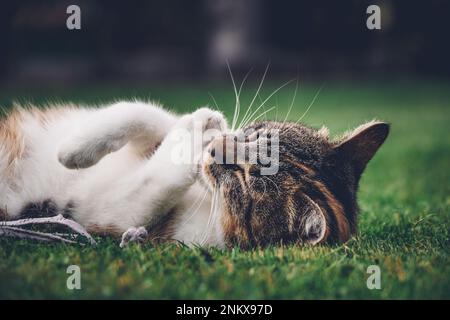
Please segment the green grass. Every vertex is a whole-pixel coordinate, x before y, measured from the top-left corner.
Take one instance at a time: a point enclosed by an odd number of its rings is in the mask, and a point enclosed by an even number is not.
[[[312,247],[276,247],[245,252],[236,249],[223,251],[194,249],[172,245],[153,246],[148,244],[141,247],[134,245],[124,250],[119,249],[117,240],[104,237],[96,248],[61,245],[47,245],[8,240],[0,240],[0,298],[209,298],[272,298],[276,299],[343,298],[407,299],[428,298],[450,298],[450,242],[449,238],[450,216],[450,137],[449,133],[450,113],[450,83],[406,83],[334,84],[327,85],[303,121],[314,126],[328,125],[334,135],[375,117],[392,123],[392,131],[386,143],[369,165],[362,179],[359,194],[361,210],[358,236],[344,245]],[[41,103],[46,99],[59,99],[90,103],[134,96],[157,99],[178,111],[191,110],[200,105],[213,103],[208,93],[212,93],[222,109],[231,117],[234,104],[230,85],[211,84],[187,87],[125,89],[105,88],[78,90],[30,92],[0,92],[0,104],[9,105],[11,99],[19,97]],[[289,119],[297,119],[305,110],[319,86],[308,85],[301,87]],[[66,267],[72,264],[80,265],[82,272],[82,290],[71,291],[66,288]],[[280,91],[266,106],[278,105],[278,118],[282,120],[291,101],[293,86]],[[367,266],[380,265],[382,285],[381,290],[370,290],[366,288]],[[251,100],[252,87],[244,89],[243,106]],[[262,95],[266,96],[276,87],[269,85]],[[268,117],[276,118],[273,111]]]

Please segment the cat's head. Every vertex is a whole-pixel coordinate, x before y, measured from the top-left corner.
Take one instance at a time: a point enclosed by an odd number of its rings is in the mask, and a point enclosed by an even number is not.
[[[337,140],[329,140],[327,129],[315,130],[300,124],[264,121],[249,125],[243,130],[245,139],[237,139],[235,135],[226,135],[213,141],[208,148],[202,170],[203,179],[219,192],[222,206],[220,221],[226,245],[246,247],[279,243],[302,243],[345,242],[356,230],[356,216],[358,210],[356,200],[358,182],[366,165],[385,140],[389,132],[389,127],[387,123],[372,121],[361,126]],[[263,152],[271,157],[271,163],[251,160],[251,154],[258,154]],[[233,150],[233,161],[225,160],[225,154]],[[262,168],[277,167],[263,174]],[[243,157],[239,158],[239,154],[243,150],[247,151]],[[217,161],[218,157],[225,161]]]

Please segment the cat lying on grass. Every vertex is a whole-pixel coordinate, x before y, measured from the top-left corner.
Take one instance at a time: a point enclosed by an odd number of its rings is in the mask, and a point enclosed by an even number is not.
[[[59,215],[76,221],[92,233],[122,235],[122,246],[131,241],[166,241],[177,240],[189,244],[223,247],[238,246],[245,248],[281,243],[320,243],[345,242],[355,233],[358,210],[356,196],[359,179],[366,165],[387,137],[389,130],[389,124],[373,121],[365,124],[337,140],[330,140],[326,129],[316,130],[300,124],[288,122],[262,121],[249,124],[240,131],[245,139],[236,139],[237,133],[228,131],[226,120],[220,112],[202,108],[190,114],[179,116],[151,103],[121,102],[98,109],[75,106],[51,106],[45,109],[17,107],[0,122],[0,214],[7,220]],[[251,154],[257,157],[263,143],[276,152],[277,173],[261,174],[265,165],[258,161],[250,161]],[[216,161],[239,148],[249,151],[252,145],[254,151],[244,157],[234,156],[231,161]],[[190,151],[192,162],[176,161],[180,145],[182,152]],[[207,130],[214,130],[220,134],[208,138],[203,135]],[[202,139],[186,139],[187,132],[202,137]],[[277,136],[276,147],[271,142],[272,136]]]

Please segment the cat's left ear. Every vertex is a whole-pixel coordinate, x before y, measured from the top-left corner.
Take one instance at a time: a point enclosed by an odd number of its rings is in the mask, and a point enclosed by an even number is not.
[[[340,141],[335,145],[336,154],[341,161],[350,162],[355,171],[355,173],[358,179],[368,163],[385,140],[389,134],[390,126],[388,123],[376,121],[372,121],[360,126],[348,134]]]
[[[297,198],[297,204],[301,211],[301,213],[299,216],[300,221],[299,226],[299,231],[300,239],[305,242],[314,245],[319,243],[325,240],[327,232],[327,224],[325,216],[322,210],[317,203],[305,194],[298,194]]]

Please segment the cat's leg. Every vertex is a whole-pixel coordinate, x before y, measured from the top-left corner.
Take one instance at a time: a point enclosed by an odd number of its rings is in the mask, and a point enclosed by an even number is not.
[[[210,141],[199,139],[186,139],[186,134],[201,138],[206,130],[215,129],[220,133],[226,130],[226,122],[221,114],[203,107],[192,114],[183,116],[178,120],[173,129],[169,132],[151,158],[135,171],[125,177],[120,178],[99,193],[91,193],[74,203],[78,216],[73,217],[85,226],[95,225],[100,229],[113,227],[116,232],[123,232],[132,227],[146,226],[150,227],[156,224],[178,204],[183,195],[196,180],[199,168],[198,162],[199,154],[192,154],[191,162],[179,162],[179,150],[197,150],[201,152],[205,144]]]
[[[69,133],[69,137],[59,146],[58,159],[63,165],[71,169],[86,168],[94,165],[106,155],[122,148],[125,144],[130,143],[135,151],[140,154],[145,155],[155,148],[174,125],[178,117],[157,106],[138,102],[120,102],[109,107],[93,111],[86,122],[80,125],[76,132]]]

